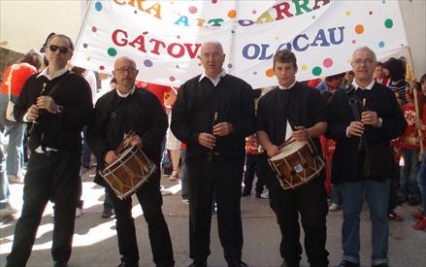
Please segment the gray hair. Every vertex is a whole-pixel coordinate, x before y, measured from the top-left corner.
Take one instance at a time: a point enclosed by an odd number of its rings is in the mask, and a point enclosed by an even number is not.
[[[355,54],[360,51],[367,51],[371,54],[372,58],[375,62],[377,62],[377,58],[375,52],[370,48],[366,46],[362,46],[360,47],[359,47],[353,52],[352,57],[352,61],[353,61]]]

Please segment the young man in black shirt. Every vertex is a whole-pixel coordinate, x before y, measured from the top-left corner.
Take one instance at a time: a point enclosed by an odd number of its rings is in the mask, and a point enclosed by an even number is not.
[[[297,63],[294,53],[288,50],[280,50],[273,58],[273,68],[278,81],[278,86],[260,99],[257,112],[257,137],[265,152],[267,157],[274,157],[280,153],[280,146],[290,137],[299,142],[305,142],[311,139],[317,151],[321,151],[319,136],[325,132],[327,126],[326,119],[326,102],[318,91],[296,81]],[[328,267],[328,253],[325,248],[326,242],[326,216],[328,211],[326,191],[324,185],[325,173],[323,169],[307,183],[294,189],[283,189],[271,168],[267,168],[266,184],[269,190],[270,200],[270,205],[277,217],[282,236],[280,251],[283,260],[282,267],[298,267],[301,258],[302,248],[300,242],[299,214],[305,234],[305,250],[311,267]],[[317,156],[323,154],[319,152]]]

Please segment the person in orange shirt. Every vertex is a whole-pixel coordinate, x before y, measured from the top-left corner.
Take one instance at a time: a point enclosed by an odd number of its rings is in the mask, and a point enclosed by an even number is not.
[[[166,112],[167,114],[166,104],[165,106],[165,101],[167,97],[172,90],[170,86],[164,86],[159,84],[149,83],[141,81],[136,81],[136,85],[141,88],[144,88],[150,91],[155,94],[161,105]],[[167,135],[166,135],[162,144],[162,158],[161,165],[163,170],[162,171],[163,175],[168,176],[172,175],[172,170],[173,170],[171,161],[167,150],[166,149],[166,140]],[[165,190],[164,194],[168,194]]]
[[[3,80],[4,80],[0,93],[0,122],[1,128],[5,130],[4,135],[9,137],[9,144],[7,149],[6,170],[7,175],[10,182],[22,182],[23,148],[24,124],[15,122],[10,120],[7,120],[5,116],[9,100],[15,103],[16,102],[27,79],[34,74],[35,74],[42,63],[42,57],[40,53],[34,50],[30,50],[15,64],[8,67],[5,71]]]

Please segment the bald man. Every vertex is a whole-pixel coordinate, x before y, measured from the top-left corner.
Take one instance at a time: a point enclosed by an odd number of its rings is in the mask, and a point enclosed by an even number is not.
[[[109,165],[117,160],[120,155],[116,152],[126,135],[133,134],[127,141],[132,146],[139,146],[150,160],[160,169],[161,151],[161,144],[168,126],[166,114],[157,97],[151,91],[135,87],[135,81],[139,71],[134,60],[127,57],[122,57],[115,60],[113,75],[117,82],[116,90],[111,90],[98,100],[95,107],[96,118],[94,126],[89,128],[89,145],[96,157],[98,170],[95,181],[105,187],[111,197],[116,217],[116,224],[119,250],[121,257],[120,267],[139,266],[139,255],[134,220],[132,216],[132,200],[130,196],[123,199],[118,198],[111,187],[100,177],[99,172]],[[162,196],[160,190],[160,172],[156,170],[135,192],[140,203],[147,223],[150,241],[155,265],[165,267],[174,266],[174,260],[171,240],[167,224],[162,211]]]

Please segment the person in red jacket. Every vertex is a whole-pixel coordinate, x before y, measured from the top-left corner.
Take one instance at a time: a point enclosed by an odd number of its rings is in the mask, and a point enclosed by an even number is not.
[[[375,81],[384,85],[387,86],[389,82],[389,78],[386,76],[386,72],[384,70],[384,64],[381,62],[377,62],[376,65],[374,72],[374,81]]]
[[[9,136],[9,144],[6,152],[7,156],[6,163],[6,172],[10,182],[18,183],[22,182],[23,147],[24,129],[25,124],[6,119],[6,112],[9,100],[15,103],[16,102],[27,79],[37,72],[42,63],[42,57],[40,53],[34,50],[30,50],[15,64],[13,64],[6,69],[4,74],[3,83],[0,93],[0,122],[1,128],[5,130],[5,136]]]
[[[412,206],[417,206],[420,202],[420,194],[416,179],[420,165],[419,158],[420,145],[419,138],[419,132],[417,129],[417,121],[420,117],[416,110],[413,93],[408,91],[407,96],[409,102],[403,105],[402,108],[403,113],[408,125],[404,133],[401,137],[401,153],[404,164],[401,168],[400,178],[398,191],[398,195],[400,203],[407,201]]]
[[[412,227],[416,230],[426,230],[426,216],[424,212],[426,209],[426,154],[423,150],[422,161],[418,174],[417,180],[421,195],[422,203],[422,209],[419,209],[414,215],[414,217],[418,222]],[[426,114],[426,105],[424,103],[422,113],[422,124],[423,142],[426,146],[426,141],[424,137],[425,136]],[[421,88],[423,95],[423,100],[426,95],[426,73],[421,76],[420,81]]]

